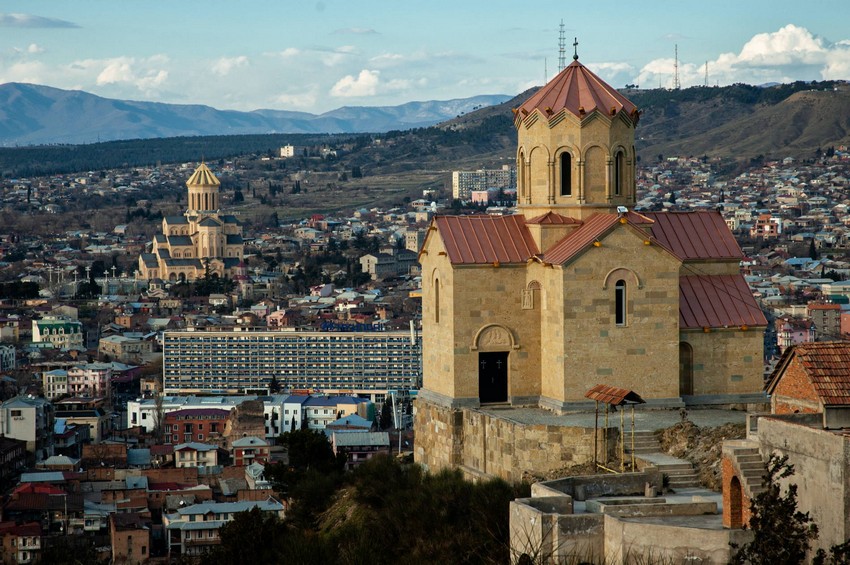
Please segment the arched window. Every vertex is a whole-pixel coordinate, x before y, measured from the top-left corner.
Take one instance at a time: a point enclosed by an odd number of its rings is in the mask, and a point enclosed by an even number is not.
[[[434,303],[434,319],[435,323],[440,323],[440,288],[439,279],[434,279],[434,294],[435,298]]]
[[[688,342],[680,342],[679,347],[679,395],[694,395],[693,386],[693,348]]]
[[[622,186],[624,178],[625,168],[625,159],[623,151],[618,151],[615,156],[614,169],[614,195],[619,196],[623,194]]]
[[[560,156],[560,196],[571,196],[572,192],[572,182],[571,175],[572,171],[571,156],[568,152],[563,152]]]
[[[615,282],[615,323],[619,326],[626,326],[626,282],[622,279]]]

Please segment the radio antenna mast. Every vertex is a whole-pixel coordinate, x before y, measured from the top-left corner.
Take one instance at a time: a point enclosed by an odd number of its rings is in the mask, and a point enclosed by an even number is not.
[[[559,72],[563,70],[566,66],[565,43],[565,29],[563,19],[560,23],[559,38],[559,49],[558,70]]]

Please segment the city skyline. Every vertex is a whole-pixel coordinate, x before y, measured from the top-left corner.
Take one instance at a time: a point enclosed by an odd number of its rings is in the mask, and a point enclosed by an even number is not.
[[[608,3],[583,6],[580,14],[559,2],[535,2],[520,11],[505,2],[433,3],[417,5],[366,0],[354,3],[326,0],[305,4],[255,1],[246,8],[231,2],[150,3],[142,10],[135,4],[82,0],[71,3],[10,1],[0,13],[0,82],[28,82],[68,89],[78,89],[111,98],[208,105],[221,109],[250,110],[265,108],[319,113],[343,106],[395,105],[414,100],[445,100],[483,94],[517,94],[552,77],[559,68],[558,25],[564,21],[567,64],[573,56],[573,37],[577,37],[580,60],[615,87],[637,84],[644,88],[673,87],[674,47],[678,46],[680,84],[684,87],[706,83],[713,84],[786,82],[796,80],[850,79],[850,33],[841,28],[850,13],[850,4],[829,0],[812,7],[788,1],[747,3],[747,9],[729,1],[712,3],[710,12],[704,4],[649,2],[637,8]]]

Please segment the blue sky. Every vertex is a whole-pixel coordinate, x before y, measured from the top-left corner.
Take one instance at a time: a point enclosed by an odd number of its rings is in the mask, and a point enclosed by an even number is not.
[[[559,23],[564,21],[570,63],[573,37],[578,37],[580,61],[617,88],[631,82],[644,87],[672,86],[674,45],[678,45],[681,86],[704,84],[707,61],[709,84],[785,82],[796,80],[850,79],[850,1],[727,0],[618,2],[532,1],[512,3],[502,1],[278,0],[222,1],[5,0],[0,6],[0,82],[27,82],[88,91],[105,97],[206,105],[222,109],[249,110],[267,108],[318,113],[348,105],[394,105],[413,100],[443,100],[483,94],[516,94],[553,76],[557,70]]]

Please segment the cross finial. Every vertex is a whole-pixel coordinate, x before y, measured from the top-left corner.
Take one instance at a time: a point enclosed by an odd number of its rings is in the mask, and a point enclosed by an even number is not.
[[[573,42],[574,49],[574,53],[573,60],[578,60],[577,47],[578,45],[577,38],[574,38],[574,44]]]

